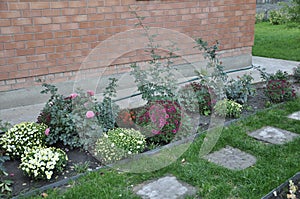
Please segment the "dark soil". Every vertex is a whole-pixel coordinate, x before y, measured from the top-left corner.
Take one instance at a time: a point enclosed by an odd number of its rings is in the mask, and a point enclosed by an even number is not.
[[[25,193],[31,190],[42,187],[49,184],[63,180],[69,178],[78,174],[74,169],[74,164],[81,164],[88,161],[89,163],[89,169],[95,169],[101,166],[101,163],[96,159],[88,152],[83,150],[77,149],[70,150],[68,149],[64,149],[67,153],[68,157],[68,163],[65,171],[61,174],[56,175],[52,180],[48,181],[42,180],[38,181],[34,181],[24,175],[22,171],[18,167],[20,162],[16,160],[13,160],[5,162],[4,165],[6,169],[8,174],[7,179],[13,180],[12,190],[13,188],[12,196],[16,196],[20,194]],[[242,114],[242,118],[249,115],[253,114],[259,110],[264,109],[266,104],[268,100],[264,94],[263,89],[263,84],[255,84],[257,91],[255,96],[251,97],[248,102],[246,107],[249,108],[244,109]],[[204,129],[208,127],[210,121],[210,117],[200,116],[199,128]],[[294,84],[295,89],[299,92],[300,84]],[[235,120],[230,118],[225,121],[230,122]]]

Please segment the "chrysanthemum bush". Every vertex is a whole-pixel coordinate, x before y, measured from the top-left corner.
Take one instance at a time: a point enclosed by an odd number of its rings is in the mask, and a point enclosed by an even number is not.
[[[53,174],[57,173],[62,172],[67,163],[68,158],[65,152],[61,149],[52,147],[48,148],[44,147],[35,147],[31,148],[27,148],[24,154],[21,159],[21,163],[19,166],[22,171],[28,176],[32,178],[37,180],[39,179],[43,179],[50,180],[53,176]]]
[[[20,158],[23,153],[24,153],[26,148],[40,147],[45,146],[46,141],[45,143],[46,136],[45,132],[47,132],[47,126],[44,124],[39,124],[31,122],[24,122],[14,126],[10,129],[4,134],[0,137],[0,145],[7,155],[13,158]]]
[[[280,70],[276,71],[274,74],[270,74],[266,72],[265,73],[265,69],[261,69],[258,67],[257,69],[259,70],[262,78],[266,82],[265,95],[269,98],[271,102],[277,103],[287,101],[295,98],[296,97],[296,93],[292,85],[289,81],[289,76],[287,72],[284,72]]]
[[[148,138],[146,139],[150,142],[156,144],[166,144],[170,142],[174,138],[180,127],[181,123],[181,110],[180,105],[176,102],[168,100],[156,100],[158,101],[149,102],[145,107],[141,109],[137,112],[136,123],[140,125]]]
[[[122,159],[141,152],[144,151],[146,143],[144,135],[140,132],[136,130],[132,129],[121,128],[117,128],[106,132],[108,133],[103,133],[102,137],[97,140],[95,146],[95,156],[99,157],[99,158],[103,163],[108,164]]]

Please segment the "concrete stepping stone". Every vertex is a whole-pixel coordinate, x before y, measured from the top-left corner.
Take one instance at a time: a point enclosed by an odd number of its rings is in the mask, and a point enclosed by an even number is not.
[[[222,166],[229,169],[234,170],[242,170],[247,168],[255,164],[257,159],[253,156],[236,148],[230,147],[231,146],[226,146],[226,147],[218,151],[212,153],[205,156],[203,157],[209,161]]]
[[[192,196],[196,194],[196,189],[190,185],[187,184],[183,182],[178,181],[175,176],[166,176],[156,180],[148,182],[143,183],[137,186],[133,189],[136,194],[140,196],[144,199],[179,199],[184,198],[187,196]]]
[[[288,118],[298,120],[300,120],[300,111],[299,111],[297,112],[296,112],[288,116]]]
[[[255,131],[248,134],[250,136],[259,140],[274,144],[283,144],[293,140],[295,138],[299,136],[299,135],[288,131],[273,127],[267,126]]]

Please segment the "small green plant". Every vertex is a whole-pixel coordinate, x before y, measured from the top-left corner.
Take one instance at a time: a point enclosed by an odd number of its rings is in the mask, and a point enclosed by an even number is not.
[[[1,120],[0,121],[0,133],[3,132],[7,132],[12,126],[9,122],[5,122]]]
[[[255,18],[255,20],[256,18],[255,23],[259,23],[267,21],[265,13],[256,13]]]
[[[234,101],[226,99],[218,101],[214,107],[214,112],[215,110],[216,115],[218,115],[222,117],[228,117],[239,118],[241,114],[242,110],[242,105]]]
[[[43,124],[39,124],[31,122],[24,122],[14,126],[10,129],[2,136],[0,138],[0,144],[1,148],[6,152],[4,153],[12,158],[20,158],[22,154],[23,154],[26,148],[38,147],[45,146],[45,142],[47,131],[47,126]]]
[[[5,179],[3,177],[8,175],[5,168],[3,164],[5,161],[9,160],[9,157],[7,156],[2,156],[1,154],[0,159],[0,198],[6,198],[12,191],[11,184],[12,186],[13,181]]]
[[[235,80],[233,79],[227,82],[225,86],[226,95],[228,99],[232,100],[241,104],[247,103],[248,99],[249,96],[253,96],[255,93],[255,89],[252,84],[253,78],[251,75],[245,74],[241,77],[237,77],[239,78]]]
[[[84,173],[89,169],[90,163],[89,161],[86,161],[82,163],[77,163],[73,165],[74,167],[75,172],[78,173]]]
[[[95,155],[100,158],[101,161],[106,164],[112,163],[135,154],[137,154],[143,151],[146,143],[144,135],[143,135],[138,131],[133,129],[117,128],[112,130],[111,130],[106,133],[103,133],[102,137],[97,140],[95,148]]]
[[[215,102],[214,97],[215,99],[215,94],[211,88],[205,85],[201,84],[197,82],[193,82],[184,86],[184,87],[179,90],[178,95],[178,100],[180,104],[181,107],[191,112],[197,112],[204,115],[209,115],[211,112],[213,106],[214,106]]]
[[[298,65],[295,69],[294,67],[293,75],[297,83],[298,82],[299,84],[300,80],[300,65]]]
[[[37,180],[40,179],[50,180],[55,172],[56,173],[62,172],[67,163],[68,158],[65,152],[58,148],[51,147],[51,148],[38,147],[34,147],[32,148],[27,148],[27,149],[24,155],[21,159],[21,163],[19,166],[22,171],[28,176],[32,178]]]
[[[131,67],[132,68],[131,75],[133,75],[137,84],[138,91],[141,93],[143,99],[149,102],[157,100],[176,100],[176,96],[175,92],[177,89],[177,80],[172,71],[171,65],[172,63],[171,59],[175,58],[174,51],[170,46],[169,52],[167,56],[162,56],[156,53],[159,46],[154,44],[154,39],[157,35],[151,35],[149,32],[149,28],[142,23],[144,18],[139,16],[134,10],[133,13],[138,21],[136,25],[142,28],[148,40],[148,46],[149,50],[144,50],[151,55],[151,60],[149,61],[146,69],[144,69],[136,63],[132,64]]]

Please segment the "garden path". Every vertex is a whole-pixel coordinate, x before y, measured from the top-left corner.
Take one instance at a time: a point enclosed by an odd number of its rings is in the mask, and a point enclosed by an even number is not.
[[[178,181],[175,176],[166,176],[150,182],[145,182],[139,185],[134,188],[135,193],[140,196],[144,199],[176,199],[183,198],[188,195],[194,198],[201,198],[196,196],[196,188],[183,182]],[[233,170],[242,170],[252,166],[256,163],[256,158],[250,154],[242,151],[236,148],[230,146],[226,146],[220,150],[209,154],[204,157],[204,158],[213,163],[224,167]],[[261,142],[273,144],[284,144],[291,141],[297,137],[299,137],[299,135],[285,130],[272,127],[264,127],[260,129],[247,134]],[[287,117],[290,119],[300,120],[300,111],[292,114]]]

